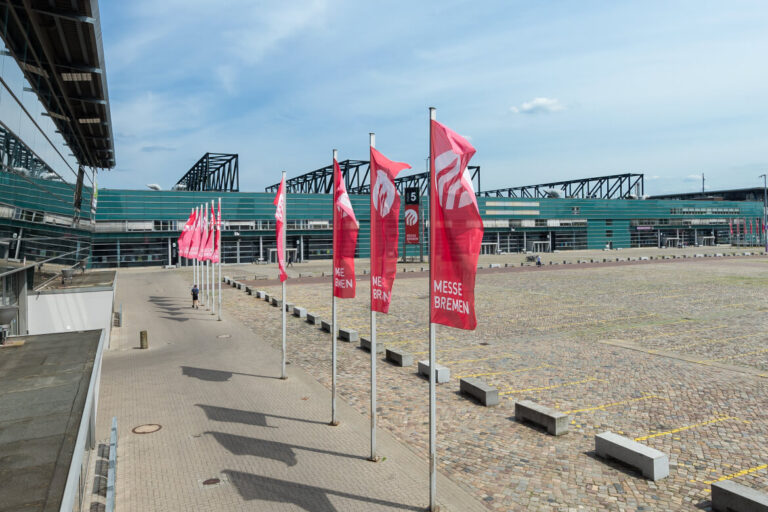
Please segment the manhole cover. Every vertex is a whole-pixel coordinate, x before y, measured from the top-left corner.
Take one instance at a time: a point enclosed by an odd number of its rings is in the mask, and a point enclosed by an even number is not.
[[[136,427],[132,429],[132,432],[136,434],[148,434],[156,432],[160,430],[162,426],[158,424],[147,424],[141,425]]]
[[[215,485],[220,483],[220,479],[216,478],[211,478],[203,481],[203,485]]]
[[[217,338],[222,339],[232,338],[230,334],[221,334],[217,336]]]

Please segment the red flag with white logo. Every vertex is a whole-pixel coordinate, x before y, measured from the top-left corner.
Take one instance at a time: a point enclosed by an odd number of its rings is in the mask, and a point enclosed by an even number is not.
[[[204,235],[204,244],[201,250],[203,260],[211,260],[213,256],[215,236],[215,223],[214,225],[215,213],[214,206],[211,205],[210,215],[206,217],[207,223],[207,228]]]
[[[192,234],[189,252],[189,257],[201,261],[200,251],[203,240],[203,232],[204,214],[202,208],[201,208]]]
[[[395,186],[394,181],[400,171],[411,168],[407,163],[392,162],[371,146],[370,150],[371,214],[371,310],[388,314],[392,288],[396,274],[396,265],[398,254],[398,226],[400,207],[400,196]]]
[[[334,184],[333,237],[333,254],[334,296],[340,298],[355,298],[356,284],[354,265],[354,260],[359,228],[346,188],[344,180],[338,162],[334,159]]]
[[[221,202],[219,198],[218,212],[215,227],[215,234],[213,254],[212,255],[211,260],[214,264],[220,262],[221,258],[221,218]]]
[[[183,257],[188,257],[189,251],[190,241],[193,230],[196,220],[196,213],[194,209],[193,209],[186,223],[183,228],[182,232],[178,240],[179,255]]]
[[[286,226],[285,219],[286,204],[285,185],[285,177],[282,178],[279,188],[273,203],[276,207],[275,214],[276,224],[277,258],[280,277],[280,281],[283,282],[288,278],[285,269],[285,230]]]
[[[729,219],[729,224],[730,236],[733,236],[733,220],[731,219]]]
[[[476,151],[463,137],[436,121],[432,120],[430,162],[431,173],[430,194],[430,254],[432,297],[430,318],[432,322],[461,329],[474,330],[477,324],[475,312],[474,291],[477,263],[483,236],[483,225],[467,165]]]

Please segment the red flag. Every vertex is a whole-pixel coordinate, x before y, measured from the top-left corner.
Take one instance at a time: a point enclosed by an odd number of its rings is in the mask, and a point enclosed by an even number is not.
[[[333,242],[334,296],[340,298],[355,298],[356,284],[354,266],[354,260],[359,228],[346,188],[344,180],[338,162],[334,160],[334,181]]]
[[[749,222],[749,233],[751,236],[753,229],[751,228],[753,228],[752,224],[752,220],[750,217]]]
[[[215,226],[216,234],[214,242],[214,248],[211,260],[214,264],[220,262],[221,258],[221,203],[219,198],[218,212]]]
[[[202,256],[203,260],[211,260],[214,252],[215,228],[214,220],[215,216],[215,210],[212,203],[210,215],[206,217],[207,225],[206,233],[204,235],[204,244],[201,249],[202,251]]]
[[[284,240],[286,222],[285,221],[286,200],[285,189],[285,177],[283,176],[277,193],[273,203],[276,207],[275,213],[276,225],[277,253],[277,257],[280,276],[280,281],[283,282],[288,278],[285,269],[285,238]]]
[[[191,236],[191,240],[189,252],[189,257],[201,261],[200,254],[200,250],[202,242],[204,215],[202,209],[201,209]]]
[[[432,297],[430,317],[431,322],[463,329],[474,330],[477,324],[474,301],[474,290],[477,264],[484,230],[475,194],[467,168],[468,163],[476,151],[464,138],[436,121],[431,120],[430,185],[430,254]]]
[[[730,235],[732,237],[734,233],[733,232],[733,219],[729,219],[729,223]]]
[[[188,220],[184,226],[181,234],[178,240],[179,255],[183,257],[188,257],[190,241],[195,222],[196,222],[196,213],[194,209],[193,209]]]
[[[396,275],[396,265],[398,254],[398,224],[400,209],[400,196],[394,184],[394,180],[401,170],[411,168],[409,164],[390,161],[374,148],[370,147],[371,213],[371,310],[384,313],[388,313],[391,297],[392,286]]]

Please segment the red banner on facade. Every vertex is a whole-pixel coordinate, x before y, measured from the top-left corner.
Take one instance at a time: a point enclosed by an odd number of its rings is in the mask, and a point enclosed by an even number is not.
[[[405,231],[405,244],[420,244],[420,215],[419,200],[420,192],[418,187],[410,187],[405,189],[406,202],[404,215]]]
[[[286,204],[285,187],[285,178],[283,175],[277,194],[273,203],[276,207],[275,215],[276,223],[277,257],[279,272],[279,278],[282,283],[288,278],[285,269],[285,208]]]
[[[452,327],[471,330],[477,328],[474,300],[474,289],[477,265],[483,234],[483,225],[467,166],[476,151],[463,137],[432,119],[431,123],[430,180],[430,221],[431,311],[430,318],[432,322]]]
[[[359,228],[346,188],[344,180],[338,162],[334,159],[334,192],[333,215],[333,262],[334,296],[340,298],[355,298],[356,282],[354,266],[354,260]]]
[[[370,151],[371,209],[371,310],[388,314],[392,288],[396,273],[396,265],[398,254],[398,220],[400,209],[400,197],[395,186],[394,181],[401,170],[411,168],[407,163],[392,162],[371,146]]]

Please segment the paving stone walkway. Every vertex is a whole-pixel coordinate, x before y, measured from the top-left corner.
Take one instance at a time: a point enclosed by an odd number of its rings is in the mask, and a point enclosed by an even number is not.
[[[387,458],[379,463],[368,462],[369,418],[339,400],[340,427],[330,427],[330,393],[296,363],[289,366],[288,380],[280,380],[280,358],[271,329],[249,329],[227,310],[221,323],[205,309],[191,310],[185,272],[129,269],[118,273],[116,302],[123,305],[124,326],[113,330],[113,345],[104,358],[97,429],[100,439],[107,439],[112,415],[119,420],[117,511],[231,511],[238,510],[331,512],[335,511],[424,510],[428,502],[428,465],[426,459],[408,448],[384,430],[379,435],[380,453]],[[445,510],[459,512],[486,509],[461,486],[442,476],[438,479],[439,501]],[[162,426],[155,433],[135,434],[131,429],[148,423]],[[149,350],[137,350],[139,330],[148,330]],[[103,499],[91,499],[96,511]],[[103,490],[99,477],[94,486]]]

